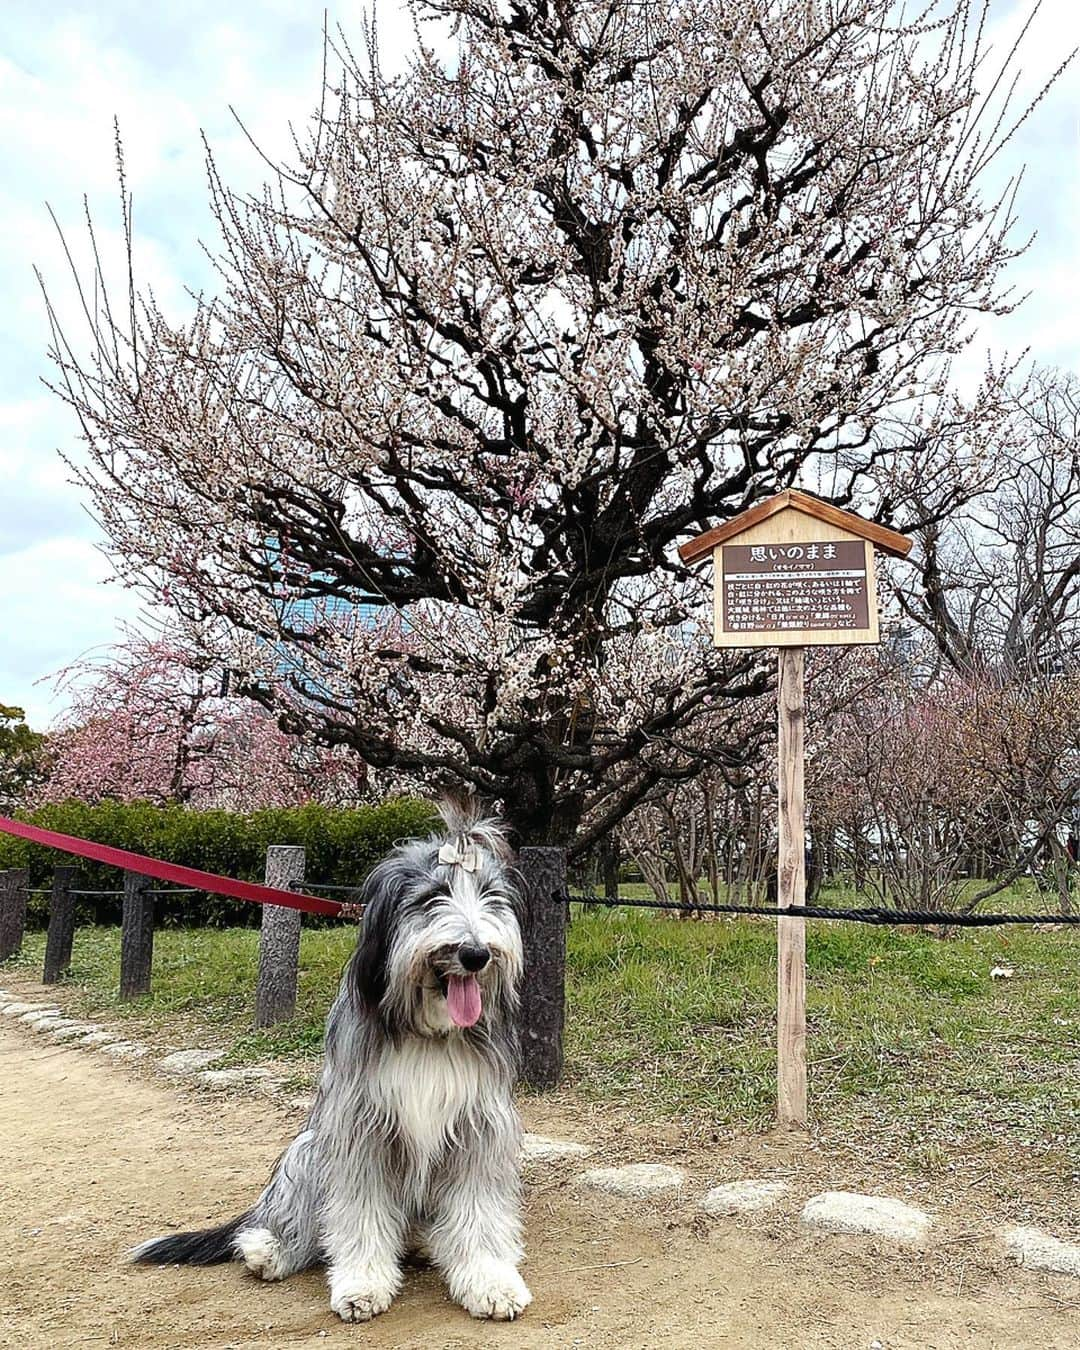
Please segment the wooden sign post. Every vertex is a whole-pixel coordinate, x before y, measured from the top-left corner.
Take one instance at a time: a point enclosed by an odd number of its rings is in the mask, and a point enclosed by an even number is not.
[[[904,558],[912,545],[906,537],[799,491],[787,490],[679,547],[680,558],[687,563],[712,555],[714,566],[714,644],[718,647],[776,647],[778,651],[777,699],[778,711],[778,909],[805,905],[804,692],[805,646],[875,644],[880,638],[873,548]],[[777,919],[777,1111],[780,1124],[803,1129],[807,1123],[805,925],[803,919]]]

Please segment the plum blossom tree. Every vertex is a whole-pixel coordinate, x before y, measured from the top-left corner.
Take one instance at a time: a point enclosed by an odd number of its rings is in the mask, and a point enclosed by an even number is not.
[[[234,672],[238,687],[297,729],[352,748],[374,767],[459,781],[501,800],[523,839],[591,845],[658,787],[749,753],[738,741],[706,748],[691,732],[703,713],[762,692],[770,677],[755,657],[715,654],[702,630],[705,580],[678,565],[676,543],[796,482],[908,530],[940,519],[979,484],[996,429],[996,376],[966,403],[948,392],[948,360],[968,341],[970,315],[1008,307],[998,276],[1010,257],[1011,195],[984,201],[979,178],[1013,128],[984,41],[986,8],[961,0],[908,15],[889,0],[694,0],[669,7],[621,0],[417,0],[415,14],[452,29],[458,47],[449,61],[421,41],[405,76],[387,76],[372,42],[362,61],[342,41],[318,111],[262,196],[231,191],[210,163],[221,285],[182,322],[165,316],[147,291],[113,305],[100,275],[82,282],[93,334],[88,350],[56,328],[57,389],[78,415],[87,448],[83,478],[122,570],[197,629],[205,655]]]
[[[812,761],[809,793],[814,828],[831,832],[860,887],[875,892],[880,902],[908,910],[949,911],[959,907],[965,887],[964,868],[971,854],[975,823],[993,798],[993,779],[969,756],[969,718],[963,715],[967,690],[957,681],[932,688],[917,688],[895,673],[892,679],[883,679],[833,720]]]
[[[266,710],[248,699],[223,696],[221,671],[205,663],[177,633],[149,634],[133,631],[97,659],[85,659],[61,672],[56,681],[71,700],[60,725],[48,738],[48,773],[34,795],[38,803],[76,798],[92,802],[108,798],[248,810],[315,800],[333,804],[355,801],[366,787],[366,765],[344,747],[331,749],[304,744],[284,732]]]
[[[991,491],[978,495],[957,515],[925,525],[919,532],[918,573],[897,572],[897,595],[906,615],[931,637],[939,660],[946,668],[1011,682],[1080,670],[1080,380],[1072,373],[1040,369],[1007,404],[1008,420],[996,458],[998,469]]]
[[[1066,846],[1073,806],[1080,794],[1080,680],[1075,676],[1018,679],[1005,683],[982,672],[945,672],[931,682],[911,679],[911,671],[881,665],[875,678],[853,693],[818,730],[810,759],[807,794],[813,831],[826,834],[861,888],[899,909],[934,911],[970,909],[1029,871],[1053,874],[1063,912],[1070,907]]]
[[[620,824],[617,840],[625,857],[632,859],[658,899],[669,900],[674,884],[681,904],[688,907],[703,896],[715,904],[729,899],[762,904],[774,896],[777,860],[776,741],[776,703],[771,694],[744,699],[702,716],[693,730],[703,757],[711,746],[738,744],[750,751],[741,765],[709,764],[692,780],[675,786],[659,785]],[[898,671],[873,648],[840,648],[824,646],[811,649],[805,670],[813,799],[828,793],[828,807],[817,822],[812,818],[806,892],[813,899],[826,871],[836,870],[836,849],[829,846],[838,799],[832,778],[845,772],[846,765],[829,760],[838,726],[846,726],[854,708],[863,717],[868,695],[897,680]],[[853,836],[863,845],[870,825],[864,818]]]
[[[689,908],[705,897],[714,904],[740,893],[752,895],[774,857],[775,796],[769,776],[767,748],[775,739],[775,709],[769,697],[745,699],[702,717],[693,729],[701,756],[707,757],[710,745],[741,745],[748,753],[737,767],[725,762],[708,764],[691,780],[675,784],[661,784],[632,810],[619,825],[617,836],[622,852],[635,863],[658,900],[670,901],[674,882],[680,904]]]

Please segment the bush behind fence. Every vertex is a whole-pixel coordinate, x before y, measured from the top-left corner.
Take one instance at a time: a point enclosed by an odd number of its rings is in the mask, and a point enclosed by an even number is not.
[[[242,880],[263,881],[269,845],[301,844],[306,850],[306,876],[314,882],[355,885],[400,838],[426,833],[435,820],[430,803],[402,797],[375,805],[345,808],[309,804],[293,808],[272,808],[246,813],[136,803],[68,801],[18,813],[20,818],[49,829]],[[158,926],[200,925],[223,927],[260,925],[261,907],[198,891],[160,898],[156,907]],[[57,858],[55,851],[0,834],[0,869],[28,867],[31,891],[49,888]],[[77,924],[120,922],[123,896],[110,896],[78,896],[76,910]],[[123,872],[81,859],[75,884],[78,889],[123,891]],[[47,922],[48,895],[30,895],[28,926],[42,929]],[[326,922],[307,915],[305,924]]]

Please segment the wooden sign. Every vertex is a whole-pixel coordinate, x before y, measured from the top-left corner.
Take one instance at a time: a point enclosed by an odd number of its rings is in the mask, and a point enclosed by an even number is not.
[[[880,641],[873,548],[904,558],[911,547],[910,539],[797,490],[787,490],[679,547],[681,560],[690,563],[711,555],[714,563],[714,642],[717,647],[776,647],[778,651],[778,876],[777,903],[779,910],[805,905],[804,700],[804,648],[809,645],[866,644]],[[777,920],[777,1107],[780,1124],[804,1128],[807,1117],[805,1033],[805,923],[797,917]]]
[[[877,641],[876,605],[869,603],[875,587],[872,547],[866,540],[813,538],[802,543],[773,545],[725,544],[719,546],[716,622],[717,645],[803,645],[816,640],[851,643]]]
[[[679,551],[684,563],[712,555],[714,562],[714,642],[717,647],[738,647],[876,644],[879,640],[874,547],[903,558],[910,549],[910,541],[903,536],[796,490],[787,490],[682,546]]]

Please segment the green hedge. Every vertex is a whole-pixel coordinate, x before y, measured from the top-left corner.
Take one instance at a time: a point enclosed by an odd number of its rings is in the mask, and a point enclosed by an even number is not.
[[[71,801],[19,813],[19,818],[49,829],[239,879],[262,882],[268,845],[303,845],[306,851],[306,878],[312,882],[355,885],[398,839],[427,833],[435,816],[429,802],[401,797],[371,807],[333,808],[312,804],[294,808],[274,808],[243,814],[220,810],[196,811],[177,806],[159,807],[151,804],[106,802],[94,805]],[[0,868],[29,867],[31,890],[50,887],[54,866],[69,862],[78,868],[77,888],[95,890],[121,889],[123,873],[0,833]],[[261,907],[202,892],[157,898],[156,922],[162,925],[257,926]],[[118,897],[79,897],[77,923],[118,923],[123,903]],[[42,927],[47,919],[48,896],[30,896],[29,925]],[[305,923],[317,921],[314,916],[305,916]]]

